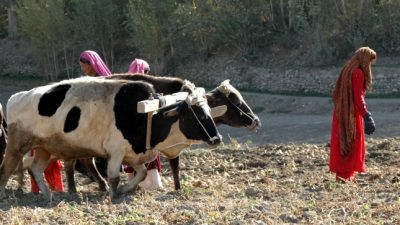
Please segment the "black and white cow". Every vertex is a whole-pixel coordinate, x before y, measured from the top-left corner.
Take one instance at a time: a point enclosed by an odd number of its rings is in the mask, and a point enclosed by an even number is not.
[[[137,82],[118,80],[107,80],[89,77],[83,77],[40,87],[12,95],[7,103],[8,135],[8,144],[3,162],[0,167],[0,194],[4,195],[5,186],[11,174],[22,159],[23,155],[31,149],[36,150],[33,162],[30,167],[31,173],[37,182],[41,192],[51,199],[51,194],[43,179],[43,172],[50,161],[57,159],[69,160],[83,158],[97,157],[108,158],[107,174],[110,187],[109,194],[111,198],[131,190],[146,176],[146,170],[143,164],[154,160],[159,151],[165,154],[173,154],[179,144],[206,142],[210,147],[214,147],[220,143],[221,137],[210,114],[210,109],[206,102],[201,100],[201,96],[189,95],[187,99],[166,107],[161,108],[152,116],[152,129],[149,148],[146,147],[147,114],[137,113],[137,103],[156,94],[152,85],[145,82]],[[132,166],[137,173],[134,179],[123,185],[119,185],[119,170],[122,163]]]
[[[229,80],[225,80],[216,88],[206,94],[207,101],[210,107],[214,108],[222,106],[226,106],[226,112],[215,117],[214,120],[217,125],[224,124],[234,127],[246,127],[250,130],[255,130],[261,126],[261,122],[257,115],[255,115],[242,96],[239,91],[230,84]],[[188,90],[187,81],[180,78],[172,77],[158,77],[140,74],[116,74],[112,76],[106,77],[106,79],[140,81],[145,81],[152,84],[158,93],[169,94],[175,93],[179,91]],[[179,153],[177,157],[165,155],[169,160],[174,180],[175,190],[180,189],[179,166]],[[84,163],[88,170],[92,171],[91,174],[96,175],[95,170],[90,160],[82,163]],[[73,176],[67,174],[67,179],[70,189],[76,190],[73,180]],[[181,149],[176,149],[178,151],[188,146],[181,145]],[[105,185],[100,182],[100,187]],[[101,180],[98,176],[95,180]],[[107,166],[101,165],[103,168]],[[73,169],[66,169],[70,171]]]

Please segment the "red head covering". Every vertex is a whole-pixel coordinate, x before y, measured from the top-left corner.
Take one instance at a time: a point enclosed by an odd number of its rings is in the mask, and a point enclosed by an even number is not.
[[[355,69],[359,68],[363,71],[365,76],[364,81],[364,90],[370,90],[372,81],[371,65],[376,59],[376,52],[368,47],[363,47],[358,49],[342,69],[338,79],[337,79],[333,94],[333,98],[337,117],[340,124],[340,142],[342,155],[351,152],[351,147],[354,141],[356,129],[355,122],[353,97],[352,80],[352,74]]]

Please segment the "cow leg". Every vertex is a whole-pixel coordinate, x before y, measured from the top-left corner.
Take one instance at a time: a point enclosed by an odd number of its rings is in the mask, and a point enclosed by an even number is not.
[[[177,190],[181,189],[180,182],[180,177],[179,170],[180,172],[179,161],[179,156],[173,159],[169,159],[169,161],[171,169],[173,175],[175,190]]]
[[[68,192],[71,193],[75,193],[77,192],[76,188],[76,184],[74,178],[74,172],[75,168],[76,160],[66,160],[68,161],[64,161],[64,165],[66,176],[67,183],[68,187]]]
[[[23,154],[15,153],[13,155],[13,152],[7,150],[12,148],[7,147],[5,156],[3,161],[0,167],[0,196],[4,198],[5,194],[4,190],[8,180],[11,175],[15,170],[22,160]]]
[[[4,157],[5,149],[7,145],[7,135],[6,131],[3,126],[4,125],[4,121],[3,123],[0,127],[0,163],[2,162]]]
[[[134,177],[128,181],[125,185],[121,185],[118,190],[121,193],[125,193],[135,189],[141,181],[145,178],[147,174],[147,170],[143,163],[142,165],[138,165],[134,166],[131,165],[134,169],[136,173]]]
[[[16,172],[17,173],[18,189],[18,190],[22,192],[22,191],[24,184],[24,176],[23,161],[22,161],[18,164]]]
[[[124,154],[113,154],[108,160],[108,165],[107,172],[109,183],[110,188],[109,189],[109,195],[111,199],[116,198],[119,194],[118,190],[118,186],[120,179],[120,167],[122,163],[123,155]]]
[[[51,155],[47,152],[41,149],[35,149],[34,159],[29,169],[29,171],[32,176],[35,180],[38,186],[40,191],[51,201],[52,199],[52,194],[48,187],[47,186],[44,180],[44,171],[48,165],[49,164],[49,160]]]
[[[86,159],[82,159],[80,160],[84,165],[87,169],[90,174],[98,184],[99,186],[100,191],[105,191],[107,190],[107,186],[106,182],[97,169],[95,164],[94,162],[94,158],[88,158]]]
[[[0,196],[4,196],[5,194],[4,190],[8,180],[11,175],[15,170],[18,165],[22,163],[23,155],[28,152],[31,147],[31,141],[29,135],[23,134],[18,130],[14,124],[10,126],[8,143],[6,148],[4,158],[2,163],[0,167]]]

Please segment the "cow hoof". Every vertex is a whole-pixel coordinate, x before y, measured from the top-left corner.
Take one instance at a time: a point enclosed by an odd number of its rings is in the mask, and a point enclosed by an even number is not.
[[[17,196],[18,195],[22,195],[24,193],[22,189],[20,188],[19,187],[16,191]]]
[[[99,184],[99,191],[103,192],[107,191],[107,188],[105,184]]]
[[[53,194],[51,192],[48,194],[46,194],[47,200],[48,198],[50,205],[53,201]]]
[[[68,193],[72,194],[76,194],[77,192],[77,190],[75,189],[70,189],[69,188]]]
[[[110,191],[109,194],[109,196],[111,200],[119,198],[120,194],[118,191],[114,193]]]
[[[7,197],[4,190],[0,191],[0,199],[6,198]]]

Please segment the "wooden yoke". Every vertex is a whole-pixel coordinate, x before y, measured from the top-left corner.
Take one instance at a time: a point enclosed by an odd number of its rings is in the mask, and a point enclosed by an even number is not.
[[[147,115],[147,121],[146,138],[146,150],[150,150],[151,148],[150,144],[151,138],[152,123],[152,119],[154,112],[148,112]]]
[[[137,103],[137,109],[138,113],[147,113],[147,120],[146,139],[146,150],[150,150],[151,148],[150,142],[151,140],[152,122],[152,118],[156,111],[159,107],[159,99],[154,99],[154,97],[152,96],[147,100],[141,101]]]
[[[160,99],[154,99],[154,96],[150,96],[148,100],[139,101],[137,104],[137,112],[140,113],[147,113],[147,119],[146,140],[146,150],[150,150],[151,148],[150,144],[151,140],[152,124],[152,119],[153,115],[155,115],[160,106]],[[188,94],[187,92],[178,92],[170,95],[162,96],[163,100],[163,106],[166,105],[170,105],[176,103],[176,102],[185,100],[187,98]]]

